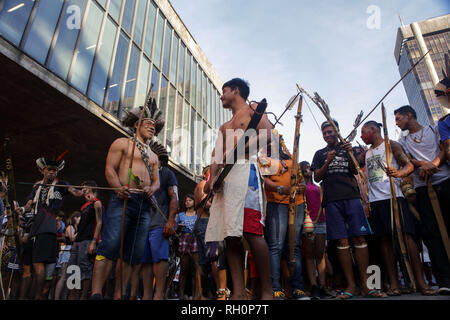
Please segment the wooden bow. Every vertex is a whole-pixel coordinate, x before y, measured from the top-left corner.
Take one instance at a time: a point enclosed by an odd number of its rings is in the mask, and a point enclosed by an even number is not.
[[[291,275],[293,275],[296,260],[295,257],[295,248],[296,232],[295,227],[296,205],[296,190],[299,180],[299,172],[300,168],[298,162],[298,154],[300,134],[301,116],[303,97],[301,95],[299,99],[297,113],[295,117],[296,121],[294,140],[293,149],[292,162],[293,162],[290,180],[290,186],[289,209],[288,213],[289,235],[289,251],[290,267]]]
[[[389,177],[390,188],[391,196],[391,211],[393,208],[393,212],[397,234],[398,241],[401,252],[402,260],[407,269],[407,273],[410,279],[412,285],[414,289],[416,288],[415,281],[411,266],[408,257],[405,245],[405,241],[403,235],[400,220],[400,216],[396,193],[394,181],[394,177]],[[383,128],[385,148],[386,157],[386,161],[387,167],[391,167],[391,148],[389,139],[387,126],[386,119],[386,114],[383,102],[381,108],[382,112]]]

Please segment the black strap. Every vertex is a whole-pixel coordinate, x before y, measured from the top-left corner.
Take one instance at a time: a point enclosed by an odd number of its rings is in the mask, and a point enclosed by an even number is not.
[[[233,151],[233,163],[226,161],[225,167],[220,173],[213,185],[213,190],[211,190],[209,194],[196,206],[196,210],[199,208],[204,206],[208,200],[212,197],[214,188],[218,189],[222,183],[225,178],[231,170],[233,166],[237,160],[237,152],[240,148],[243,142],[245,147],[246,143],[247,144],[250,137],[244,134],[249,130],[256,129],[267,107],[267,102],[264,97],[258,105],[243,135],[236,145]]]

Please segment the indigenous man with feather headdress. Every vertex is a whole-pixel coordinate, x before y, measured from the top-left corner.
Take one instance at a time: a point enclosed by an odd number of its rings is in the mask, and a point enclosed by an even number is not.
[[[140,263],[144,252],[145,242],[150,224],[151,198],[160,187],[158,168],[158,157],[150,148],[149,144],[154,135],[157,135],[164,125],[162,114],[157,108],[155,100],[151,99],[147,106],[133,109],[126,115],[122,122],[124,126],[131,128],[135,131],[136,146],[134,150],[132,138],[118,138],[111,144],[106,161],[105,175],[110,186],[117,189],[110,199],[101,235],[101,241],[98,247],[92,282],[92,299],[101,299],[102,288],[110,273],[113,262],[119,258],[121,243],[122,222],[123,212],[125,206],[123,257],[123,267],[122,274],[127,275],[121,279],[123,288],[127,288],[131,273],[131,265],[136,265]],[[142,189],[142,193],[130,193],[130,188]],[[128,180],[130,160],[132,161],[131,174],[131,181]],[[140,125],[139,120],[142,108],[145,108]]]
[[[33,266],[34,272],[34,279],[35,299],[39,300],[44,299],[42,295],[45,279],[45,265],[55,263],[58,251],[57,244],[57,223],[56,218],[62,207],[64,197],[70,194],[78,197],[82,196],[83,192],[72,187],[64,187],[69,184],[64,181],[58,181],[57,175],[64,167],[65,161],[62,159],[66,152],[54,159],[43,157],[36,160],[37,167],[43,176],[42,180],[36,183],[33,187],[32,191],[27,199],[25,206],[16,208],[16,211],[19,215],[26,216],[26,213],[32,212],[34,217],[30,223],[29,234],[24,235],[23,239],[29,246],[30,250],[28,254],[24,253],[23,265]],[[21,289],[21,298],[26,293],[31,281],[31,274],[23,275]]]

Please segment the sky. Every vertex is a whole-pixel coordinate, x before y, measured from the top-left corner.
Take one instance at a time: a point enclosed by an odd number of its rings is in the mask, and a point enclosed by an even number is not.
[[[279,0],[275,1],[261,0],[169,0],[223,81],[239,76],[250,83],[250,100],[260,101],[264,97],[268,102],[268,111],[281,115],[290,97],[297,93],[296,82],[310,93],[317,92],[328,104],[332,115],[339,123],[341,132],[344,137],[351,131],[356,117],[362,109],[366,115],[400,77],[394,54],[397,30],[401,25],[399,14],[405,25],[450,13],[450,3],[444,0],[392,0],[378,1],[372,0],[330,1]],[[320,125],[325,119],[313,102],[305,97],[302,110],[303,118],[300,131],[299,160],[312,161],[315,151],[326,146],[313,116]],[[401,82],[384,101],[390,138],[394,140],[399,133],[395,126],[393,110],[409,103]],[[281,118],[282,125],[276,128],[284,137],[288,147],[291,151],[294,140],[296,105]],[[381,121],[381,111],[379,107],[367,120]],[[362,144],[360,128],[355,139]]]

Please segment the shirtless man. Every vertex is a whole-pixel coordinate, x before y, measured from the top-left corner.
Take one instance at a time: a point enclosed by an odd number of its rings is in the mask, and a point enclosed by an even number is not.
[[[270,264],[268,246],[262,235],[265,212],[265,203],[262,179],[255,159],[256,155],[245,154],[245,164],[240,161],[234,165],[224,182],[221,192],[216,192],[210,211],[210,218],[205,237],[206,242],[226,240],[226,254],[233,284],[233,292],[232,299],[242,300],[247,298],[244,286],[244,272],[243,268],[244,252],[241,239],[243,235],[251,247],[261,284],[262,299],[273,299],[270,275]],[[220,167],[221,156],[214,156],[222,151],[224,156],[233,149],[230,147],[236,145],[237,140],[236,131],[246,129],[257,105],[249,106],[246,102],[249,92],[248,84],[242,79],[234,78],[224,84],[222,88],[223,92],[221,99],[224,108],[232,110],[233,118],[220,127],[220,134],[213,152],[210,173],[211,177],[204,187],[204,192],[209,193],[212,188]],[[256,129],[258,137],[264,134],[270,138],[271,126],[267,116],[263,115]],[[251,138],[249,145],[253,142]]]
[[[148,144],[157,131],[162,128],[160,119],[155,119],[155,115],[161,115],[158,111],[154,102],[150,109],[145,111],[140,128],[138,125],[141,108],[134,109],[123,119],[123,126],[134,128],[137,141],[133,156],[132,177],[129,188],[143,189],[141,193],[131,193],[127,186],[128,171],[133,143],[132,139],[124,138],[118,138],[111,144],[106,161],[105,175],[110,187],[117,188],[116,194],[112,194],[107,211],[95,262],[92,283],[92,299],[101,299],[103,286],[110,273],[113,261],[119,258],[121,238],[122,217],[125,199],[127,199],[124,227],[124,242],[122,270],[122,288],[127,288],[131,273],[131,265],[135,265],[141,262],[150,221],[151,202],[149,198],[159,189],[158,158],[151,150]]]

